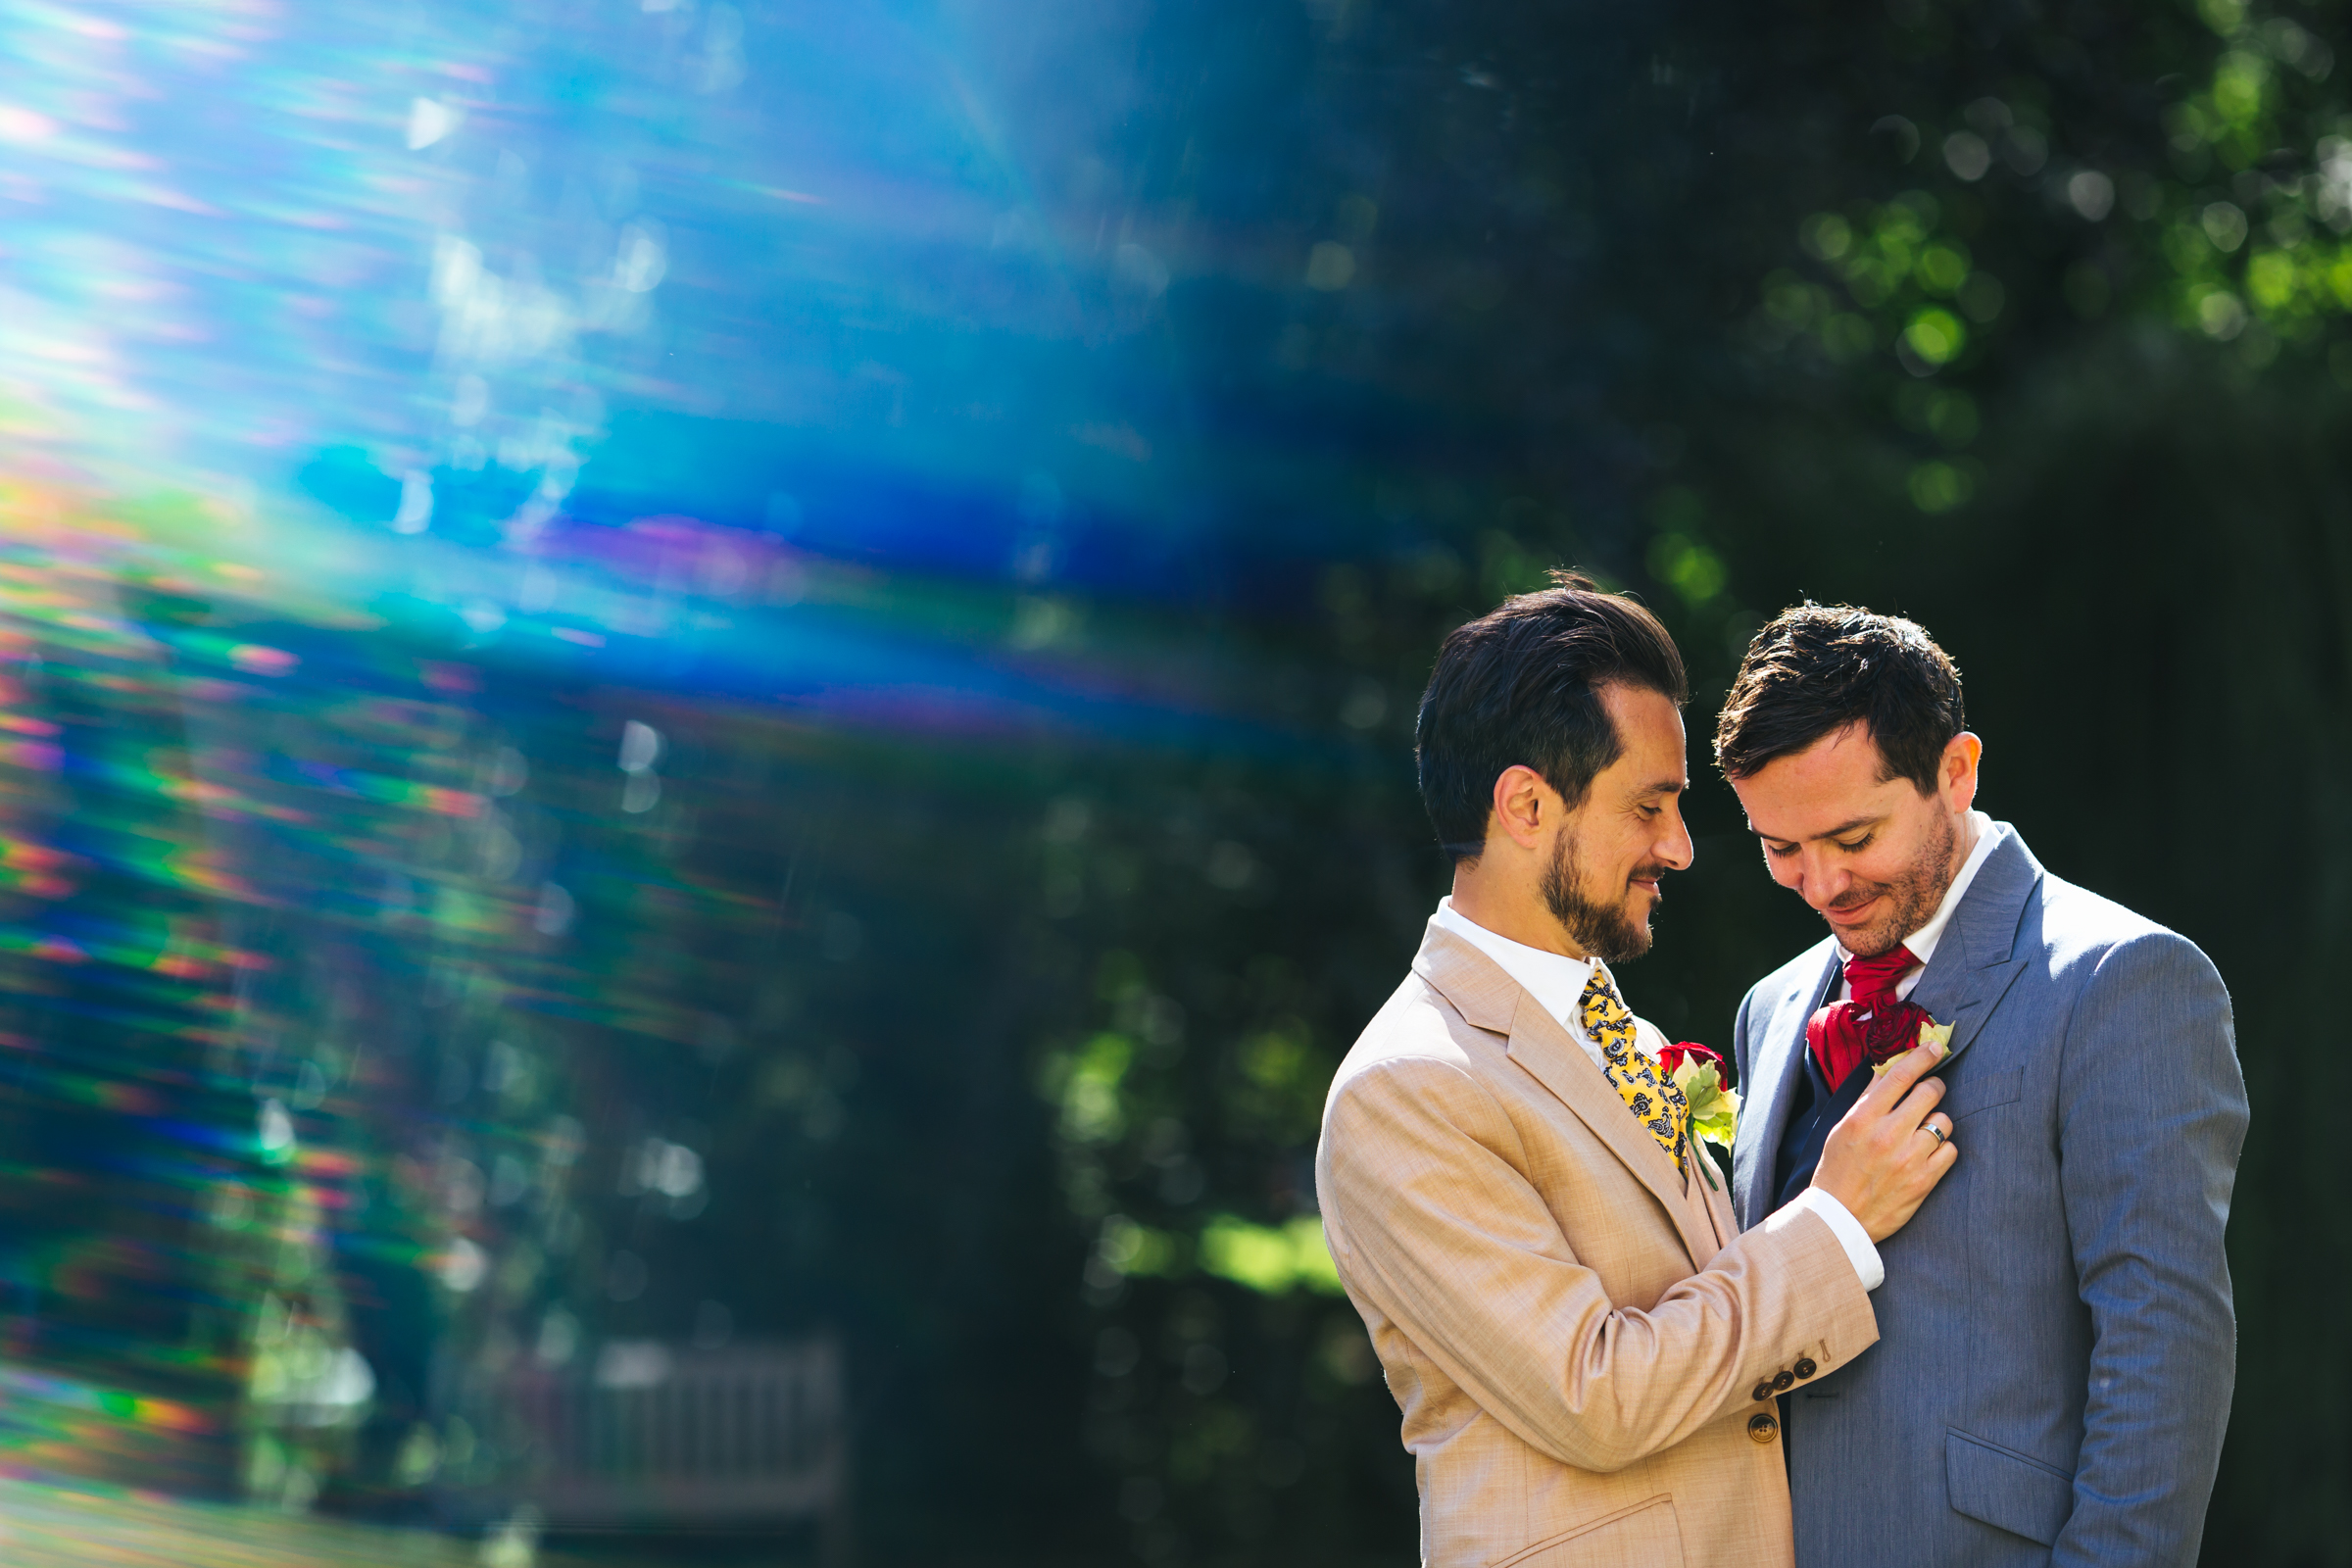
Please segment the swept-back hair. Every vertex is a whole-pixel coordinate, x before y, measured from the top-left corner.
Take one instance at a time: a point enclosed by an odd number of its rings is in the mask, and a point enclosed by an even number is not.
[[[1482,855],[1495,779],[1512,765],[1529,765],[1573,808],[1581,805],[1594,777],[1621,757],[1625,747],[1602,702],[1601,691],[1612,683],[1661,693],[1680,707],[1690,697],[1686,665],[1666,630],[1646,608],[1629,597],[1604,592],[1581,572],[1553,570],[1554,587],[1512,597],[1487,615],[1458,627],[1445,639],[1419,708],[1416,735],[1420,791],[1443,849],[1456,862]]]

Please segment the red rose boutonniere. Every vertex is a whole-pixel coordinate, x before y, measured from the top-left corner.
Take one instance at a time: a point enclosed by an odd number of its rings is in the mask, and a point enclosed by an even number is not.
[[[1714,1051],[1696,1043],[1685,1042],[1662,1047],[1658,1054],[1659,1066],[1683,1096],[1688,1105],[1689,1130],[1693,1139],[1713,1143],[1729,1152],[1734,1146],[1740,1096],[1727,1085],[1728,1074],[1722,1057]],[[1707,1170],[1708,1181],[1713,1186],[1713,1171]]]
[[[1866,1011],[1853,1003],[1835,1004],[1817,1010],[1807,1023],[1807,1045],[1834,1092],[1854,1068],[1867,1061],[1876,1075],[1916,1046],[1939,1040],[1948,1042],[1952,1026],[1936,1023],[1927,1010],[1907,1000]]]
[[[1721,1054],[1701,1045],[1686,1042],[1664,1047],[1659,1054],[1661,1065],[1688,1102],[1691,1136],[1730,1150],[1734,1144],[1740,1098],[1730,1086]]]

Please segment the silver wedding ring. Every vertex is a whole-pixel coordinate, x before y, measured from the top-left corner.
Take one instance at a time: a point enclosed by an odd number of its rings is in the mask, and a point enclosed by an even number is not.
[[[1924,1129],[1936,1137],[1940,1147],[1946,1140],[1946,1135],[1940,1127],[1933,1123],[1923,1123]]]

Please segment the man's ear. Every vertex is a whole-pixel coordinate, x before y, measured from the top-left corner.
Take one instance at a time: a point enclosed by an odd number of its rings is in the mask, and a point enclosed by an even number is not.
[[[1939,793],[1947,809],[1957,813],[1972,808],[1979,782],[1979,768],[1983,748],[1981,738],[1971,732],[1963,731],[1948,743],[1940,761]]]
[[[1535,849],[1565,808],[1560,798],[1534,768],[1516,763],[1498,774],[1494,787],[1489,831],[1490,839],[1498,835],[1525,850]]]

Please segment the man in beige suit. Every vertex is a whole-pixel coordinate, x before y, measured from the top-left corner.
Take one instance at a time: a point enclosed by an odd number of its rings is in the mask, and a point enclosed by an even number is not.
[[[1417,1464],[1427,1568],[1672,1568],[1680,1563],[1788,1568],[1792,1537],[1774,1394],[1858,1355],[1879,1334],[1868,1294],[1884,1277],[1874,1245],[1899,1228],[1955,1158],[1929,1045],[1900,1057],[1831,1137],[1810,1190],[1742,1236],[1718,1166],[1691,1137],[1689,1104],[1658,1058],[1663,1040],[1627,1011],[1610,966],[1645,952],[1661,878],[1692,857],[1678,806],[1687,784],[1683,662],[1647,610],[1564,572],[1555,588],[1515,598],[1446,639],[1423,701],[1418,726],[1421,789],[1456,872],[1405,981],[1350,1051],[1330,1091],[1316,1172],[1327,1237],[1341,1275],[1371,1333]]]

